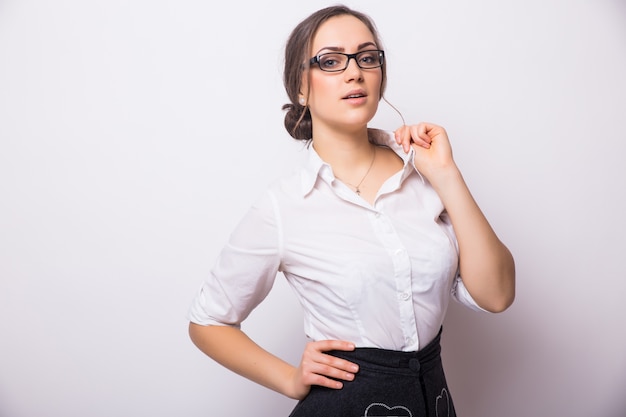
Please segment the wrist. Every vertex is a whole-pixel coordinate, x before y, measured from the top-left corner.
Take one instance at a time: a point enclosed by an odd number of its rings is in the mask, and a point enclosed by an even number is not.
[[[289,369],[285,371],[284,376],[282,379],[280,387],[278,387],[277,391],[282,394],[289,398],[297,400],[301,400],[307,395],[309,391],[309,387],[306,387],[299,383],[298,373],[298,369],[296,367],[289,365]]]
[[[436,190],[447,188],[451,185],[462,183],[464,183],[462,175],[456,164],[453,161],[452,163],[422,172],[431,184]]]

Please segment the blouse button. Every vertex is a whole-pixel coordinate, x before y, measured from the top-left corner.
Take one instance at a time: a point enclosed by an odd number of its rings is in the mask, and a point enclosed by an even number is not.
[[[408,292],[403,292],[399,294],[399,298],[404,301],[407,301],[410,297],[410,293]]]

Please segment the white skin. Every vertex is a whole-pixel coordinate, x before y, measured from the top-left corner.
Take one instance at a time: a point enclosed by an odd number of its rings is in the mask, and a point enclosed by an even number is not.
[[[373,205],[380,186],[391,176],[403,168],[401,159],[387,148],[375,147],[367,140],[367,124],[377,111],[382,73],[380,68],[363,70],[351,59],[348,68],[344,72],[334,73],[323,72],[315,65],[305,74],[301,92],[311,113],[313,125],[313,145],[322,159],[331,165],[336,177],[348,184],[358,184],[368,170],[375,152],[375,162],[361,186],[361,197]],[[504,311],[513,302],[515,291],[515,270],[512,256],[495,234],[471,195],[454,160],[446,131],[442,127],[429,123],[420,123],[415,125],[402,126],[395,131],[395,139],[407,153],[411,147],[415,150],[415,165],[434,187],[448,212],[459,243],[459,267],[466,287],[476,302],[484,309],[494,312]],[[258,383],[294,399],[303,399],[313,384],[339,390],[343,385],[341,381],[349,381],[358,376],[358,366],[348,361],[326,354],[330,350],[352,351],[356,347],[351,341],[327,340],[308,342],[298,366],[293,366],[271,354],[252,341],[241,330],[226,326],[201,326],[190,322],[189,332],[194,343],[206,354],[224,366]],[[372,34],[361,21],[350,15],[332,17],[320,26],[313,40],[310,56],[337,50],[348,53],[377,48]],[[359,98],[345,98],[353,92],[359,92]]]

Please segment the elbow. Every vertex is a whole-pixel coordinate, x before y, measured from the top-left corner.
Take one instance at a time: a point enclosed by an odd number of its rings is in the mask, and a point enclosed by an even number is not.
[[[197,329],[194,327],[198,325],[192,322],[189,322],[188,329],[188,333],[189,337],[194,344],[195,344],[194,338],[195,340]]]
[[[200,348],[202,344],[202,340],[204,339],[204,331],[207,326],[202,326],[193,322],[189,322],[188,333],[189,337],[195,346]]]
[[[508,309],[513,303],[515,299],[516,271],[514,259],[506,247],[500,245],[501,250],[494,250],[489,252],[489,256],[478,256],[461,258],[460,267],[460,275],[467,290],[474,301],[481,309],[493,313],[501,313]]]
[[[492,291],[489,291],[489,296],[482,300],[483,302],[479,303],[482,308],[492,313],[501,313],[508,309],[513,303],[515,299],[515,275],[514,268],[501,276],[501,279],[497,281],[498,283]]]
[[[491,313],[499,313],[503,312],[509,308],[513,304],[515,297],[514,291],[509,293],[511,294],[507,294],[496,297],[486,302],[480,304],[481,308]]]
[[[239,331],[238,327],[225,325],[214,325],[212,324],[204,325],[191,322],[189,324],[188,333],[191,340],[196,347],[209,356],[212,356],[213,351],[223,345],[223,341],[231,335],[233,331],[238,333]]]
[[[485,310],[492,313],[501,313],[508,309],[513,303],[515,299],[515,268],[513,262],[506,267],[501,269],[498,273],[491,275],[489,279],[482,279],[482,284],[475,288],[476,291],[472,294],[476,296],[475,300],[480,307]]]

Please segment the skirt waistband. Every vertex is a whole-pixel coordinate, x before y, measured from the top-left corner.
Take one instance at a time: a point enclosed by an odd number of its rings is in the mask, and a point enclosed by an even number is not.
[[[371,363],[377,365],[390,368],[408,368],[414,371],[425,370],[424,367],[429,368],[432,363],[437,362],[440,358],[441,347],[440,342],[442,330],[440,330],[436,337],[426,346],[418,351],[407,352],[375,348],[357,348],[353,351],[335,351],[325,352],[331,355],[345,359],[350,361]]]

